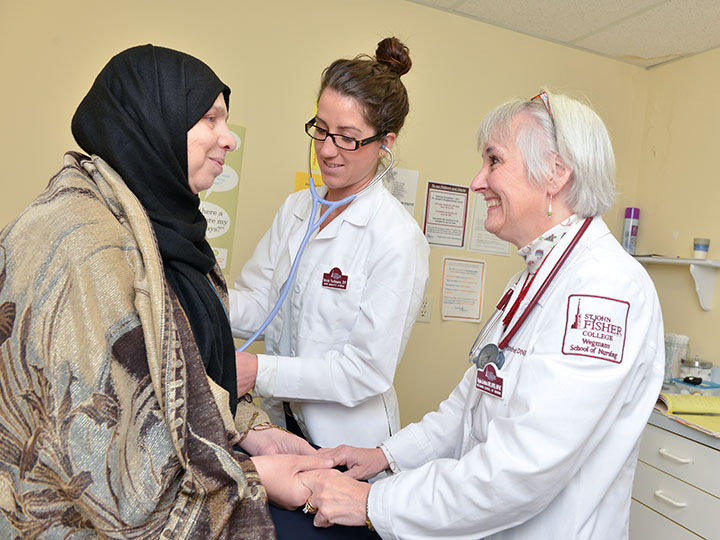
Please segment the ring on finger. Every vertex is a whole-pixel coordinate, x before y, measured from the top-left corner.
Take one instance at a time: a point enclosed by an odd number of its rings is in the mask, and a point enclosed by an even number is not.
[[[315,514],[318,510],[310,501],[310,498],[308,498],[303,508],[303,513]]]

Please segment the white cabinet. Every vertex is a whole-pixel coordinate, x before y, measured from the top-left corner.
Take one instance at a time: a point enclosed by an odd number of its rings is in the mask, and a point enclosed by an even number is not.
[[[649,423],[643,434],[633,488],[630,524],[630,540],[685,539],[695,539],[720,540],[720,453],[715,444],[709,446]]]

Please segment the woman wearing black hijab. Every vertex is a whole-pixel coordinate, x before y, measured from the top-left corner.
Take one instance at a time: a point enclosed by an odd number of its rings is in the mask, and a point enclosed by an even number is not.
[[[72,134],[88,156],[71,151],[44,193],[0,233],[0,487],[3,493],[0,537],[29,537],[46,530],[49,536],[65,537],[90,532],[113,538],[274,538],[274,529],[267,512],[265,488],[271,500],[289,509],[303,504],[310,494],[296,478],[299,471],[331,465],[317,456],[277,455],[314,453],[305,441],[274,428],[247,398],[237,401],[234,348],[226,313],[227,289],[205,236],[206,222],[199,210],[197,192],[210,186],[235,142],[226,125],[230,90],[202,61],[177,51],[145,44],[117,54],[102,71],[72,118]]]

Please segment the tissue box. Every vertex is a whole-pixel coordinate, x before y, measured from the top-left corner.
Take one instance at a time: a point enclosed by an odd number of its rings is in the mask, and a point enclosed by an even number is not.
[[[700,385],[695,385],[684,382],[682,378],[673,378],[671,381],[675,387],[677,393],[684,394],[716,395],[720,395],[720,384],[704,380]]]

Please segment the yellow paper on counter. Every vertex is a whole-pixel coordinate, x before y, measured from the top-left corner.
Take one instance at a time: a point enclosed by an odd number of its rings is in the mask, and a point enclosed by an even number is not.
[[[713,436],[720,438],[720,396],[661,393],[655,406],[656,410],[677,421]]]

